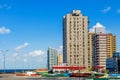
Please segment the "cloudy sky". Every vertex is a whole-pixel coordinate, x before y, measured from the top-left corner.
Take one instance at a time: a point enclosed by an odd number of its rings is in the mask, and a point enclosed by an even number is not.
[[[120,34],[119,30],[120,28],[120,0],[0,0],[0,50],[2,50],[0,55],[0,69],[4,68],[3,67],[3,55],[2,53],[6,53],[6,68],[10,68],[8,69],[15,68],[29,68],[46,67],[46,56],[48,47],[52,47],[61,50],[62,46],[62,17],[67,13],[71,13],[73,9],[79,9],[85,15],[89,17],[89,29],[94,29],[94,27],[98,25],[97,22],[101,26],[103,26],[106,30],[108,32],[112,33],[117,36],[117,51],[120,51],[120,38],[119,40]]]

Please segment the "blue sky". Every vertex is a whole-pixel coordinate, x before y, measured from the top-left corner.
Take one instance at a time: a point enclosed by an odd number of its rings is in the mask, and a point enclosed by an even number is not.
[[[119,40],[120,34],[119,30],[120,28],[120,1],[118,0],[68,0],[0,0],[0,50],[3,50],[3,53],[7,48],[8,50],[6,53],[6,68],[15,68],[15,62],[16,64],[16,68],[31,68],[42,67],[46,67],[46,54],[48,47],[52,47],[60,50],[62,45],[62,17],[67,13],[71,13],[73,9],[77,9],[82,11],[81,12],[85,15],[89,17],[90,24],[89,25],[89,29],[93,27],[98,22],[104,26],[106,28],[107,32],[110,32],[117,36],[117,51],[120,51],[120,38]],[[0,54],[0,69],[4,68],[3,67],[3,54]]]

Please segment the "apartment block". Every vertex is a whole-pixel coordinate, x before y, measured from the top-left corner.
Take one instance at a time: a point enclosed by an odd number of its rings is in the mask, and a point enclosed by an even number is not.
[[[116,36],[115,36],[111,34],[106,33],[105,31],[106,31],[104,27],[102,26],[98,23],[96,25],[98,26],[94,27],[94,31],[93,32],[89,32],[89,53],[88,57],[89,61],[89,67],[92,68],[92,66],[95,70],[99,70],[106,69],[106,60],[107,58],[111,58],[116,51]],[[97,25],[99,24],[99,26]]]
[[[113,34],[108,34],[107,37],[107,58],[110,58],[114,55],[112,54],[116,52],[116,36],[112,35]]]
[[[73,12],[71,13],[66,14],[63,18],[63,59],[64,63],[68,63],[70,65],[84,66],[88,67],[88,17],[83,15],[80,10],[73,10]]]
[[[93,39],[93,66],[96,67],[103,67],[103,69],[106,69],[106,65],[107,53],[107,34],[94,34]],[[100,68],[99,69],[100,71]]]
[[[57,65],[57,55],[58,53],[56,49],[52,48],[48,48],[47,55],[47,65],[48,69],[52,69],[52,66]]]
[[[90,32],[89,35],[89,53],[88,58],[89,62],[88,60],[89,66],[89,68],[92,68],[93,64],[93,42],[94,44],[93,40],[93,36],[95,33],[94,32]]]
[[[57,64],[59,65],[63,64],[63,54],[59,53],[57,57]]]

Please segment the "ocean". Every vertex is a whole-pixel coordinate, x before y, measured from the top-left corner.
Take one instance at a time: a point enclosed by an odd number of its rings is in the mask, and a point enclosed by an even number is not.
[[[10,73],[21,72],[30,71],[34,71],[36,69],[7,69],[3,70],[5,69],[0,69],[0,73]]]

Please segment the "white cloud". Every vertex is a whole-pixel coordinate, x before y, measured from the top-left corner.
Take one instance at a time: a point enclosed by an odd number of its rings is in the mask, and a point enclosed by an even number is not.
[[[92,28],[88,31],[91,32],[95,32],[94,29],[95,28]]]
[[[20,68],[24,68],[22,67],[27,68],[39,68],[46,67],[47,61],[46,62],[47,58],[47,52],[39,49],[37,49],[30,52],[28,52],[21,54],[17,53],[17,52],[12,54],[8,54],[8,57],[6,59],[7,63],[6,61],[6,68],[12,68],[10,69]],[[2,63],[3,60],[1,56],[0,57],[1,60],[0,63]],[[0,68],[2,68],[1,64],[0,66]]]
[[[100,27],[105,27],[103,25],[98,22],[97,22],[95,26],[93,26],[93,28]]]
[[[41,50],[35,50],[35,51],[28,53],[31,55],[29,56],[36,57],[44,54],[45,53]]]
[[[62,45],[60,46],[58,52],[59,50],[62,54],[63,50],[63,46]]]
[[[120,13],[120,9],[119,10],[118,8],[117,13]]]
[[[14,52],[13,57],[15,57],[19,54],[17,53],[15,53]]]
[[[24,63],[25,62],[29,61],[27,59],[23,59]]]
[[[61,51],[63,48],[62,44],[60,47]]]
[[[90,32],[95,32],[95,28],[97,27],[101,27],[105,29],[105,27],[101,24],[98,22],[97,21],[96,25],[92,26],[94,27],[90,29]]]
[[[28,46],[29,44],[28,43],[24,43],[24,44],[19,46],[14,49],[17,51],[18,51]]]
[[[110,6],[106,7],[106,8],[102,10],[102,14],[103,12],[104,14],[111,10],[111,7]]]
[[[9,34],[11,32],[10,29],[3,27],[1,27],[0,30],[0,34]]]

